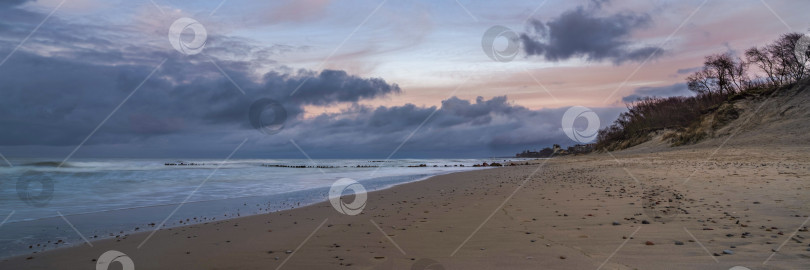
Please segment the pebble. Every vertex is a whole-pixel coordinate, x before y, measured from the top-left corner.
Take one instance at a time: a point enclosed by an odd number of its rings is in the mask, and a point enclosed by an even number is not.
[[[620,223],[615,221],[611,224],[614,226],[616,226],[620,225]]]
[[[723,252],[722,250],[723,254],[733,255],[731,254],[735,253],[731,250],[723,250]]]
[[[647,246],[652,245],[653,245],[655,244],[651,241],[647,241],[646,240],[645,245],[649,245]]]
[[[675,241],[674,244],[677,245],[684,245],[684,243],[680,241]]]

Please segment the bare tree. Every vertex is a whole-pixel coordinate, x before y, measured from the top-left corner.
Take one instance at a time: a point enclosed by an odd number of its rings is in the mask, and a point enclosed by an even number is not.
[[[746,58],[749,63],[757,65],[765,74],[770,84],[774,86],[780,86],[785,84],[783,76],[778,75],[782,73],[781,68],[773,57],[769,53],[765,48],[761,49],[757,47],[752,47],[745,52]]]
[[[742,91],[747,87],[749,79],[747,75],[748,65],[747,63],[729,53],[706,56],[703,69],[694,73],[687,78],[687,83],[690,90],[700,94],[710,94],[715,93],[730,94]]]
[[[719,92],[714,81],[714,76],[710,69],[704,68],[698,71],[687,77],[687,83],[688,89],[698,94],[709,94]]]
[[[802,41],[803,34],[797,33],[789,33],[783,35],[774,42],[763,47],[752,47],[746,51],[746,57],[749,63],[757,65],[765,74],[770,82],[776,86],[781,86],[796,82],[808,76],[810,71],[808,68],[807,56],[810,51]],[[801,51],[804,45],[804,55],[801,54],[797,55],[797,51]]]
[[[773,45],[775,50],[779,52],[780,61],[785,68],[787,76],[791,82],[797,82],[803,78],[807,77],[808,73],[807,67],[805,62],[798,59],[795,52],[801,38],[802,38],[802,34],[798,33],[790,33],[781,36]]]

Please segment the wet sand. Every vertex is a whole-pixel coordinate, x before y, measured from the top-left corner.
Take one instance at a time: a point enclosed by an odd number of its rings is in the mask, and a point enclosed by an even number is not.
[[[95,269],[98,257],[107,250],[117,250],[129,256],[137,269],[323,269],[441,269],[517,269],[728,269],[736,265],[754,269],[810,269],[810,216],[810,156],[807,147],[786,146],[765,148],[724,148],[714,154],[714,147],[698,147],[658,152],[623,152],[539,160],[530,165],[450,174],[371,193],[361,214],[353,216],[341,214],[327,202],[281,212],[160,230],[150,237],[149,231],[79,246],[6,259],[0,262],[1,269]],[[109,269],[122,269],[115,262]]]

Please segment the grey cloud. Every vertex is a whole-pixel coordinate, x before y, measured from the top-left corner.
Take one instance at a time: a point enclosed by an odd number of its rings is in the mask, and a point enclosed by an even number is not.
[[[530,32],[520,35],[524,50],[528,56],[541,56],[550,61],[561,61],[576,57],[583,57],[590,61],[601,61],[608,60],[618,64],[628,61],[639,61],[651,56],[658,57],[664,52],[659,47],[634,44],[630,39],[633,31],[647,27],[653,23],[649,15],[626,12],[605,16],[598,14],[604,1],[595,1],[590,8],[580,7],[565,12],[556,18],[545,22],[535,19],[531,21]]]
[[[47,156],[63,158],[77,145],[145,79],[161,60],[167,60],[98,131],[77,153],[76,157],[101,156],[132,157],[221,157],[247,137],[248,142],[236,157],[303,157],[289,142],[292,138],[315,158],[342,157],[385,157],[405,139],[411,137],[395,157],[455,157],[511,155],[527,148],[543,147],[555,143],[571,143],[560,130],[560,120],[566,108],[533,110],[510,103],[506,96],[468,100],[452,97],[435,106],[406,105],[373,107],[358,105],[361,101],[393,96],[404,91],[397,85],[380,78],[367,78],[350,74],[340,70],[292,70],[273,61],[275,55],[294,48],[281,46],[266,48],[232,37],[212,35],[203,55],[185,56],[150,40],[140,43],[137,34],[126,30],[73,25],[53,16],[54,23],[47,24],[0,68],[0,148],[6,156]],[[279,101],[288,112],[289,117],[281,133],[269,137],[253,129],[248,120],[248,109],[253,101],[265,97]],[[21,18],[2,23],[11,27],[0,28],[0,55],[8,55],[35,22]],[[304,110],[308,105],[328,106],[337,104],[349,106],[344,111],[304,118]],[[596,109],[602,119],[614,119],[623,108]],[[243,95],[211,62],[211,58],[247,93]],[[35,49],[45,45],[58,46],[61,51],[41,53]],[[256,70],[269,70],[261,74]]]
[[[595,8],[601,8],[602,6],[610,3],[610,0],[591,0],[590,3],[591,6]]]
[[[438,108],[413,105],[371,107],[356,105],[356,101],[391,95],[400,91],[396,86],[379,79],[364,79],[341,71],[305,72],[295,74],[267,73],[258,81],[249,79],[243,64],[221,61],[220,65],[248,94],[243,95],[207,61],[190,61],[184,57],[171,57],[87,143],[76,156],[215,156],[232,150],[233,144],[247,137],[251,140],[240,153],[244,157],[300,157],[298,150],[290,146],[289,140],[293,139],[314,157],[385,157],[413,132],[419,129],[395,157],[425,157],[504,156],[532,147],[570,142],[560,130],[560,120],[566,108],[535,110],[511,104],[505,95],[488,99],[480,97],[472,101],[453,97],[443,101]],[[64,155],[76,145],[142,81],[158,62],[111,67],[77,60],[46,57],[22,52],[13,57],[0,71],[0,124],[6,132],[0,133],[0,144],[9,156],[22,155],[36,149],[42,153],[55,152]],[[280,101],[290,113],[285,129],[273,136],[266,136],[251,128],[247,119],[247,111],[252,101],[260,97],[269,97]],[[342,112],[303,118],[304,104],[354,104]],[[603,119],[614,119],[622,109],[597,109]],[[311,76],[312,87],[303,87],[291,98],[290,93],[306,76]]]
[[[688,68],[678,69],[676,73],[680,75],[689,74],[693,73],[694,72],[698,71],[702,69],[702,67],[691,67],[693,68]]]
[[[87,143],[126,142],[134,137],[189,132],[216,125],[233,124],[247,128],[246,113],[252,101],[261,97],[268,97],[282,102],[292,118],[299,117],[305,105],[329,105],[339,103],[349,103],[399,93],[400,88],[381,79],[354,76],[342,71],[325,70],[320,73],[308,71],[293,76],[274,72],[265,74],[259,82],[249,79],[243,64],[223,61],[219,64],[248,94],[243,94],[208,61],[191,62],[181,57],[171,57],[127,102],[104,127],[98,138]],[[160,60],[149,63],[113,67],[70,59],[39,56],[25,52],[17,52],[0,70],[0,88],[4,97],[0,102],[0,120],[4,127],[15,131],[0,135],[0,144],[9,145],[29,144],[62,145],[77,144],[108,113],[143,81]],[[306,80],[298,92],[291,96],[292,90]],[[55,129],[60,131],[59,136],[53,136]]]
[[[384,157],[396,148],[401,141],[411,138],[394,157],[436,156],[443,157],[486,156],[499,156],[510,155],[528,148],[540,148],[556,143],[566,145],[575,144],[561,132],[561,118],[567,108],[533,110],[517,105],[510,104],[506,96],[500,96],[487,99],[480,97],[472,101],[452,97],[443,101],[441,107],[426,107],[409,104],[399,106],[374,108],[357,106],[343,112],[331,114],[323,114],[311,119],[306,119],[296,122],[282,137],[288,136],[306,148],[310,155],[329,156],[338,153],[352,155]],[[609,124],[624,109],[618,108],[595,108],[596,113],[603,119],[603,126]]]
[[[641,98],[646,97],[661,97],[684,96],[690,96],[694,94],[694,93],[688,90],[686,83],[677,83],[672,85],[657,87],[641,87],[635,90],[633,94],[623,97],[621,101],[628,102],[633,102]]]
[[[23,145],[68,146],[78,144],[105,116],[143,81],[162,59],[166,61],[98,132],[87,144],[107,144],[149,140],[154,137],[200,133],[224,129],[248,129],[247,109],[254,100],[267,96],[283,103],[291,118],[301,117],[305,105],[332,105],[338,103],[348,103],[401,93],[400,87],[379,78],[363,78],[338,70],[309,71],[305,70],[294,71],[273,61],[272,57],[297,49],[291,46],[277,45],[268,47],[258,46],[245,39],[210,34],[204,55],[185,56],[172,50],[165,41],[158,43],[136,30],[117,26],[82,25],[61,20],[55,15],[48,24],[39,29],[37,37],[29,40],[0,67],[0,123],[6,132],[0,135],[0,146]],[[0,13],[17,14],[0,24],[0,55],[9,55],[22,37],[38,22],[20,14],[31,12],[13,8],[12,12],[0,8]],[[212,63],[213,59],[240,87],[235,86]],[[61,48],[40,53],[36,48],[53,47]],[[257,78],[256,70],[272,69]],[[300,85],[297,94],[290,93]],[[242,88],[247,94],[242,94],[238,88]]]
[[[18,6],[26,2],[32,1],[30,0],[3,0],[1,1],[0,2],[0,8],[5,7],[11,7]]]
[[[314,105],[328,105],[339,102],[356,102],[362,99],[369,99],[390,94],[396,94],[402,92],[398,85],[386,83],[383,79],[377,78],[365,79],[349,75],[345,71],[337,70],[325,70],[317,74],[311,71],[302,71],[296,78],[290,78],[284,82],[288,86],[296,86],[301,85],[294,94],[291,92],[290,100],[301,104]],[[336,86],[340,86],[340,91],[334,91]],[[296,87],[288,91],[295,91]]]

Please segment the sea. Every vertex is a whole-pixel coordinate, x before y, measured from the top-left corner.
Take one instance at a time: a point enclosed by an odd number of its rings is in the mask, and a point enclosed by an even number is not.
[[[158,159],[74,159],[66,162],[44,159],[10,159],[10,164],[0,164],[0,250],[0,259],[63,247],[86,244],[87,241],[125,236],[133,233],[153,230],[163,224],[161,228],[174,227],[279,211],[301,207],[328,200],[329,189],[338,179],[348,178],[357,182],[367,191],[386,189],[396,185],[423,180],[432,176],[456,172],[485,169],[491,167],[472,167],[476,164],[513,161],[521,162],[526,160],[514,158],[483,158],[479,159],[400,159],[384,160],[362,159],[243,159],[226,161],[199,159],[174,160]]]

